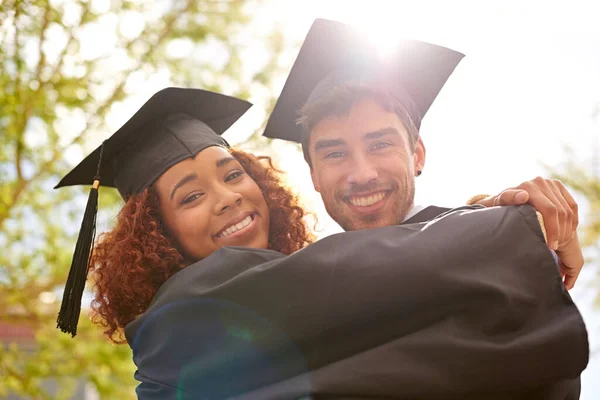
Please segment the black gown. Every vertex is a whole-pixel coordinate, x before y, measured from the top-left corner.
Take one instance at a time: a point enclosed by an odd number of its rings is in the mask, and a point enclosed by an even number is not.
[[[590,350],[583,318],[563,285],[556,263],[545,242],[533,207],[527,206],[483,208],[475,206],[451,210],[429,207],[401,225],[335,234],[289,256],[270,250],[233,247],[223,248],[178,272],[161,287],[147,311],[126,327],[125,333],[137,367],[138,399],[173,399],[527,399],[570,400],[579,398],[581,373],[587,365]]]

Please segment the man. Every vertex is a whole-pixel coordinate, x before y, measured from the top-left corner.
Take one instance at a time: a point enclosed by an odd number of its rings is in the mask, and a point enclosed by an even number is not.
[[[320,193],[328,213],[346,231],[428,220],[449,209],[414,207],[415,180],[424,170],[426,155],[425,145],[419,134],[421,121],[440,90],[464,55],[449,49],[418,41],[403,41],[396,52],[388,58],[381,58],[374,47],[349,26],[341,23],[318,19],[310,30],[265,129],[264,136],[301,142],[305,159],[309,165],[314,188]],[[577,237],[578,211],[576,202],[559,181],[536,178],[494,196],[475,196],[470,202],[486,206],[531,204],[542,214],[547,230],[548,245],[558,254],[566,288],[572,289],[583,265],[583,258]]]
[[[349,25],[318,19],[311,28],[296,60],[264,132],[265,136],[301,143],[305,159],[309,165],[314,188],[320,193],[328,213],[346,232],[402,224],[421,223],[435,219],[450,209],[437,207],[414,207],[415,179],[424,171],[426,155],[425,145],[419,134],[421,121],[437,95],[464,55],[452,50],[417,41],[405,41],[394,55],[384,60]],[[473,197],[468,203],[485,206],[530,204],[540,211],[546,224],[548,246],[557,253],[565,288],[572,289],[583,265],[583,258],[576,231],[578,220],[576,203],[560,182],[537,178],[493,196],[481,195]],[[579,378],[570,376],[548,381],[545,385],[531,389],[523,398],[566,399],[579,398]],[[526,354],[526,359],[540,355]]]

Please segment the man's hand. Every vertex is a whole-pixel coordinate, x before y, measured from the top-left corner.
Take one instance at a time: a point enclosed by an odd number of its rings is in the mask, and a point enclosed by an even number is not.
[[[527,181],[513,188],[509,188],[494,196],[488,196],[473,203],[489,207],[496,206],[519,205],[527,203],[531,204],[536,210],[542,214],[545,225],[547,240],[549,247],[556,251],[559,258],[561,271],[564,275],[565,285],[568,289],[572,288],[583,266],[583,257],[576,230],[579,221],[578,216],[578,205],[560,181],[538,177],[532,180]]]
[[[564,279],[564,285],[569,290],[573,288],[580,272],[584,264],[584,259],[577,234],[575,231],[574,236],[568,244],[563,247],[559,247],[556,253],[559,259],[559,266]]]
[[[514,188],[509,188],[494,196],[489,196],[476,202],[487,207],[496,206],[518,205],[529,203],[542,214],[545,223],[549,247],[555,250],[566,247],[574,237],[578,223],[578,205],[560,181],[538,177],[533,180],[527,181]]]

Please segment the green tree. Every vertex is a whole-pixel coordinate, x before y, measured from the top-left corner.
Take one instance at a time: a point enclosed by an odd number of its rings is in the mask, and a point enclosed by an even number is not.
[[[0,321],[30,327],[35,334],[35,348],[27,349],[14,343],[0,344],[0,398],[10,393],[37,399],[71,398],[76,385],[83,380],[91,382],[103,398],[134,398],[133,364],[128,346],[110,344],[83,312],[75,340],[56,329],[56,319],[62,286],[66,280],[75,239],[89,188],[69,188],[55,191],[51,189],[70,168],[67,154],[79,159],[109,134],[107,123],[145,81],[162,74],[169,84],[205,88],[247,98],[256,85],[268,87],[270,78],[278,69],[278,55],[283,43],[279,35],[255,39],[267,44],[265,61],[250,75],[242,61],[253,44],[246,30],[261,0],[0,0],[0,196],[0,303]],[[98,230],[121,202],[115,190],[101,190],[99,202],[102,206]],[[44,388],[44,381],[52,380],[59,389],[56,393]]]
[[[583,162],[571,148],[566,148],[566,161],[561,165],[554,168],[546,166],[551,173],[553,178],[557,179],[584,198],[587,206],[587,211],[585,215],[580,215],[580,224],[579,229],[581,242],[584,249],[588,251],[587,263],[596,266],[600,265],[600,224],[600,139],[595,138],[596,142],[592,149],[592,160],[589,162]],[[594,113],[593,117],[600,122],[600,105]],[[596,297],[596,305],[600,308],[600,289]],[[597,287],[600,282],[597,280],[594,283]]]

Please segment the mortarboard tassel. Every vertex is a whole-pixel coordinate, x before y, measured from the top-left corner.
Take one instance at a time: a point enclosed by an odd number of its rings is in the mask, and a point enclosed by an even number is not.
[[[77,327],[81,309],[81,302],[86,282],[88,270],[92,255],[96,228],[96,221],[98,206],[98,190],[100,183],[100,166],[104,146],[102,146],[100,152],[100,156],[96,175],[88,199],[74,253],[67,281],[64,290],[61,307],[57,319],[57,326],[62,332],[69,333],[74,337],[77,332]]]

